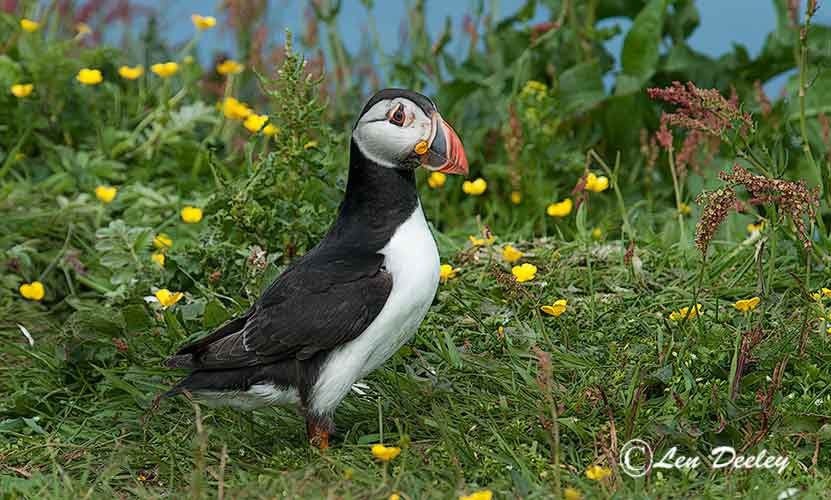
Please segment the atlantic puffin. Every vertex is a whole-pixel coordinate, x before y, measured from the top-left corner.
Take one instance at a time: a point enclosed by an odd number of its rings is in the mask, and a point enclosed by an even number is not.
[[[440,262],[436,244],[423,212],[416,187],[415,170],[419,167],[448,174],[467,174],[469,164],[459,136],[441,116],[433,101],[420,93],[402,89],[381,89],[366,103],[352,130],[347,187],[335,221],[315,248],[292,262],[247,311],[208,335],[183,347],[165,362],[166,367],[191,370],[188,376],[163,395],[172,396],[186,391],[208,403],[246,409],[274,405],[297,405],[305,418],[311,445],[327,449],[334,426],[334,411],[356,382],[380,366],[414,335],[433,300],[439,281]]]

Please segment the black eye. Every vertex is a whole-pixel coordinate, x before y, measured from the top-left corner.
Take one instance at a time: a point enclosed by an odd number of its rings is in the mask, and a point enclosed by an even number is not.
[[[393,113],[389,119],[390,123],[394,124],[398,126],[403,126],[406,116],[400,104]]]

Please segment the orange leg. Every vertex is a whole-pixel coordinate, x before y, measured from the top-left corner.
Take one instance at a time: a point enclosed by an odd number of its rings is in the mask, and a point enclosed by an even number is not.
[[[330,434],[328,429],[318,425],[313,421],[307,421],[307,430],[310,444],[322,450],[329,448],[329,438]]]

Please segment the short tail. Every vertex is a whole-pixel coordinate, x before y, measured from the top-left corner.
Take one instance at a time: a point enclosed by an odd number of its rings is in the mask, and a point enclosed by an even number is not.
[[[184,387],[180,387],[178,384],[169,390],[161,394],[160,399],[165,399],[167,398],[176,396],[180,394],[184,391]]]
[[[177,369],[191,369],[195,368],[194,364],[193,355],[189,354],[184,354],[182,355],[175,355],[165,360],[163,364],[167,367]],[[189,376],[179,381],[174,387],[161,395],[162,399],[175,396],[183,392],[188,389],[187,384],[191,377]]]

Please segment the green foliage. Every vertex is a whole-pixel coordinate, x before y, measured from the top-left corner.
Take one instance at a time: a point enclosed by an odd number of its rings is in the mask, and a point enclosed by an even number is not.
[[[621,63],[624,71],[618,78],[616,91],[619,95],[632,93],[641,89],[656,72],[660,58],[659,48],[662,36],[665,14],[667,7],[667,0],[651,0],[636,17],[632,27],[625,38],[621,55]]]

